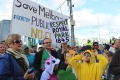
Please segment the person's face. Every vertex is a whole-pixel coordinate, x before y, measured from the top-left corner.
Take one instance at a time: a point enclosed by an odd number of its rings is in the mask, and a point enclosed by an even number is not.
[[[14,49],[18,51],[20,51],[21,50],[22,42],[20,39],[21,38],[14,40],[12,44],[9,45],[9,47]]]
[[[35,47],[32,48],[34,52],[36,49]]]
[[[5,45],[4,44],[0,44],[0,52],[2,55],[5,51]]]
[[[93,47],[94,49],[98,49],[99,47],[99,45],[98,44],[94,44]]]
[[[68,49],[67,48],[67,43],[62,43],[62,48]]]
[[[112,59],[112,57],[110,56],[108,56],[105,54],[106,59],[110,62]]]
[[[53,72],[53,74],[56,74],[54,75],[58,74],[58,65],[57,63],[54,67]]]
[[[85,60],[83,61],[89,62],[91,57],[90,53],[85,53],[83,59]]]
[[[58,70],[58,65],[57,63],[54,67],[54,70]]]
[[[29,52],[32,53],[34,51],[31,49],[29,49]]]
[[[26,53],[29,53],[29,48],[28,47],[24,49],[25,54]]]
[[[52,43],[50,39],[45,39],[43,43],[44,48],[49,49],[51,48],[51,43]]]
[[[73,50],[76,51],[77,51],[77,50],[76,46]]]
[[[118,47],[120,47],[120,40],[116,40],[115,45]]]

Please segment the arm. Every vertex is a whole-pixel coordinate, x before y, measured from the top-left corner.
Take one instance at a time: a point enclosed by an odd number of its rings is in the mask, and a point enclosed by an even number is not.
[[[120,74],[120,64],[119,66],[120,62],[119,63],[120,59],[120,50],[117,50],[114,55],[109,67],[109,70],[111,74],[115,75]]]
[[[76,55],[76,56],[71,58],[69,64],[71,64],[74,69],[77,69],[80,64],[78,61],[83,59],[81,58],[84,56],[80,55]]]
[[[0,69],[0,80],[24,80],[23,76],[19,77],[14,77],[14,75],[12,76],[10,67],[10,63],[9,60],[5,59],[0,59],[0,66],[1,64]],[[10,75],[11,75],[11,76],[10,77]]]
[[[108,62],[108,61],[102,54],[99,54],[98,53],[97,58],[99,61],[98,65],[99,63],[100,65],[103,69],[104,71],[107,66]]]

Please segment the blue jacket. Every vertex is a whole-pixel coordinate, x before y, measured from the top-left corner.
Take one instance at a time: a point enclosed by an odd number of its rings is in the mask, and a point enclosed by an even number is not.
[[[33,68],[33,65],[35,57],[31,54],[28,56],[26,56],[29,62],[29,64],[30,68]]]
[[[6,53],[0,57],[0,80],[24,80],[23,75],[24,77],[24,74],[21,69],[21,68],[17,62],[14,58],[12,58],[14,57],[9,54]]]

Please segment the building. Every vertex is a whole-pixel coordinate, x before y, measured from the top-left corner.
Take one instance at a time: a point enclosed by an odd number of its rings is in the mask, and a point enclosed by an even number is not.
[[[1,41],[5,40],[8,35],[10,34],[10,30],[11,20],[3,20],[1,21],[0,22],[0,41]]]

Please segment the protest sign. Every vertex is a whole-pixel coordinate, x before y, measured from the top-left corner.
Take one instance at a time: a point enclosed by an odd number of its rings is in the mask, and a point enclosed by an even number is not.
[[[61,20],[51,21],[50,24],[52,36],[52,40],[53,44],[59,43],[70,42],[71,38],[70,40],[70,35],[68,23],[67,19],[63,19]]]
[[[16,33],[22,35],[22,36],[26,36],[34,38],[42,39],[47,38],[51,38],[50,27],[49,29],[48,23],[49,21],[54,20],[59,20],[63,18],[64,19],[68,18],[68,16],[66,16],[57,12],[54,11],[45,7],[43,7],[43,6],[29,0],[14,0],[13,8],[12,19],[11,25],[11,29],[10,33],[12,34]]]

